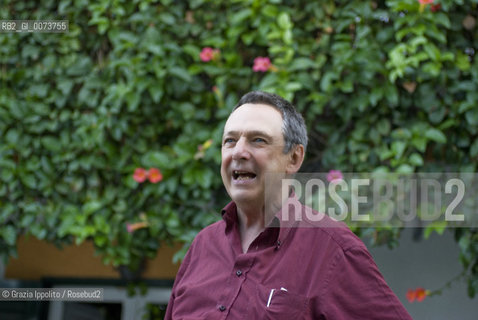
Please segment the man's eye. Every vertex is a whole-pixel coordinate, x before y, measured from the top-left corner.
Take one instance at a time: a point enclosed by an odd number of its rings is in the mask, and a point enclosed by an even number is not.
[[[225,138],[224,140],[224,144],[227,144],[235,142],[234,141],[234,139],[230,138]]]
[[[253,141],[256,142],[261,143],[265,143],[266,142],[263,138],[257,137],[256,139],[255,137]]]

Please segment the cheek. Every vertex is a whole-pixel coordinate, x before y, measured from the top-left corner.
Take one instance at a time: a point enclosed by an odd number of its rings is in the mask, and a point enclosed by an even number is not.
[[[223,147],[221,150],[221,161],[222,159],[221,165],[225,164],[227,165],[232,159],[232,151],[228,149]]]
[[[229,154],[226,151],[226,154],[223,150],[222,154],[221,163],[221,175],[223,175],[223,179],[227,168],[231,160],[230,161],[231,157],[227,155]]]

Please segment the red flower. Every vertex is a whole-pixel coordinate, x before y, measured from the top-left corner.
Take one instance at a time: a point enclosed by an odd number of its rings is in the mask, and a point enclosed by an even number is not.
[[[433,4],[434,0],[418,0],[419,4],[420,4],[419,7],[419,12],[422,13],[427,5],[429,4]]]
[[[415,300],[418,302],[422,302],[426,297],[429,293],[428,291],[423,288],[420,287],[414,290],[410,289],[409,289],[406,294],[406,296],[407,300],[411,303],[415,301]]]
[[[406,294],[406,296],[407,300],[411,303],[415,301],[416,297],[416,295],[415,290],[409,289]]]
[[[327,181],[330,182],[338,182],[338,181],[343,179],[343,175],[341,171],[339,170],[330,170],[328,174],[327,175]]]
[[[139,222],[130,224],[131,223],[126,223],[126,228],[128,233],[131,233],[138,229],[145,228],[149,226],[148,222],[144,221],[143,222]]]
[[[430,8],[432,12],[435,12],[440,10],[441,8],[441,4],[437,3],[439,4],[432,4]]]
[[[203,48],[200,54],[200,59],[205,62],[212,61],[210,60],[215,60],[219,55],[220,51],[218,49],[214,49],[210,47],[206,47],[204,48]]]
[[[151,168],[150,170],[149,168],[148,177],[150,182],[155,183],[156,183],[162,180],[163,178],[163,176],[160,170],[156,168]]]
[[[136,168],[133,175],[133,178],[136,182],[141,183],[145,181],[147,177],[147,172],[145,169],[141,168]]]
[[[423,288],[417,288],[415,292],[416,298],[417,301],[420,302],[424,300],[427,295],[427,293],[425,289]]]
[[[254,60],[253,71],[256,72],[264,72],[268,71],[271,67],[272,65],[270,59],[267,57],[256,57]]]

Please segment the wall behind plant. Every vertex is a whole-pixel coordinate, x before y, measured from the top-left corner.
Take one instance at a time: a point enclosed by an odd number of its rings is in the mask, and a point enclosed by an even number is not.
[[[218,211],[228,201],[219,176],[220,142],[223,124],[232,107],[244,92],[256,89],[277,93],[293,101],[306,118],[311,142],[304,166],[305,170],[384,171],[411,172],[425,170],[475,171],[478,152],[478,71],[477,0],[444,0],[424,5],[415,0],[361,1],[317,1],[237,0],[233,1],[113,0],[14,1],[6,0],[0,10],[0,19],[69,19],[69,33],[0,33],[0,253],[7,258],[15,255],[17,236],[25,234],[61,245],[91,239],[106,264],[137,266],[143,256],[153,257],[162,243],[182,241],[188,244],[200,228],[218,219]],[[461,249],[461,261],[468,275],[470,296],[478,289],[478,236],[475,229],[453,230]],[[393,244],[400,230],[371,230],[384,236],[375,237],[378,243]]]

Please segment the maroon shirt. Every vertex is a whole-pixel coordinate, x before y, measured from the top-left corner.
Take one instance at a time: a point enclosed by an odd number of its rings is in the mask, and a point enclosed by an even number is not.
[[[176,278],[165,319],[183,320],[204,319],[272,319],[276,320],[323,319],[349,320],[354,319],[412,319],[383,278],[364,244],[347,227],[326,217],[313,227],[304,222],[294,228],[281,226],[266,228],[252,243],[247,253],[242,252],[236,207],[232,201],[223,210],[223,219],[207,227],[198,234],[185,257]],[[300,205],[303,214],[306,207]]]

